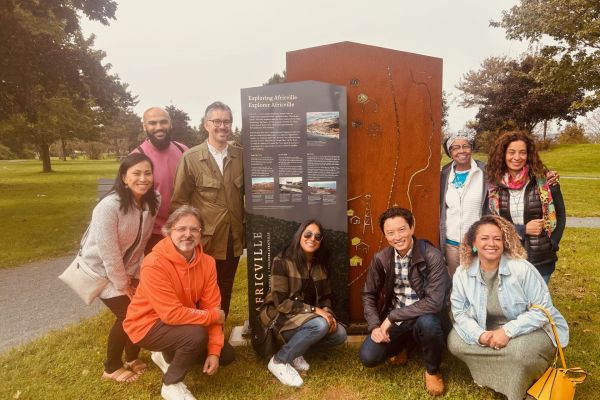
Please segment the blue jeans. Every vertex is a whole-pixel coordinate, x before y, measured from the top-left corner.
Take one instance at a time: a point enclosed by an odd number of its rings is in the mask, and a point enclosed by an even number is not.
[[[446,337],[451,327],[450,321],[446,311],[443,311],[438,314],[425,314],[415,319],[403,321],[401,325],[392,324],[389,332],[390,342],[386,343],[377,343],[373,341],[370,334],[366,338],[361,347],[359,353],[360,362],[367,367],[374,367],[383,363],[391,357],[400,353],[410,339],[411,335],[420,344],[422,349],[424,362],[428,373],[435,374],[439,372],[443,354]]]
[[[345,342],[347,335],[344,327],[338,323],[336,331],[328,335],[329,327],[327,321],[321,316],[309,320],[299,327],[292,330],[283,331],[282,335],[286,342],[275,355],[277,360],[284,363],[291,363],[295,358],[304,354],[311,348],[324,348],[339,345]]]

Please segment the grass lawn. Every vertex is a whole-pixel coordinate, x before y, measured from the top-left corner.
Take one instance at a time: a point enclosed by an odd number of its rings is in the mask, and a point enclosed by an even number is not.
[[[0,219],[2,226],[0,233],[0,269],[32,261],[59,256],[75,250],[91,216],[91,211],[96,202],[96,180],[101,177],[114,178],[119,164],[114,161],[102,161],[70,160],[66,162],[53,159],[52,166],[55,172],[51,173],[41,173],[41,162],[32,160],[22,161],[1,161],[0,162]]]
[[[302,388],[294,389],[282,385],[266,370],[266,361],[257,358],[251,347],[236,348],[237,360],[229,366],[223,367],[215,377],[203,376],[199,367],[191,371],[185,380],[189,388],[198,398],[299,399],[339,400],[344,399],[428,399],[423,387],[423,369],[418,353],[412,353],[408,366],[396,367],[386,365],[373,369],[362,368],[357,358],[358,346],[344,346],[326,353],[317,353],[306,356],[312,367]],[[0,399],[160,399],[161,372],[150,361],[148,352],[143,351],[142,356],[150,365],[149,370],[136,383],[125,385],[100,381],[107,333],[112,320],[107,313],[62,331],[53,333],[0,357],[0,375],[2,379]],[[566,351],[567,366],[580,366],[593,375],[577,389],[577,399],[595,399],[600,389],[599,373],[600,344],[600,300],[597,295],[600,291],[599,262],[596,249],[600,231],[591,229],[567,229],[561,248],[557,271],[553,276],[551,285],[554,301],[570,323],[571,339]],[[446,354],[443,369],[447,385],[446,399],[501,399],[501,396],[473,384],[467,369],[461,362]],[[235,325],[241,325],[247,317],[247,301],[246,268],[241,264],[236,279],[231,315],[227,325],[228,332]]]

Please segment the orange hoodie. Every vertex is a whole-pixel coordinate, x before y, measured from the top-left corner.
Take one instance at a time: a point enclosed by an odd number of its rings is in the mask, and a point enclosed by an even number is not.
[[[189,264],[177,250],[170,238],[166,237],[156,245],[151,253],[144,258],[141,268],[140,283],[128,309],[126,318],[123,324],[124,329],[134,344],[140,342],[159,318],[166,325],[177,325],[196,324],[206,327],[208,334],[208,354],[219,356],[224,343],[223,325],[215,322],[218,318],[217,308],[220,308],[221,298],[217,282],[215,258],[203,253],[201,246],[196,247],[196,258]]]

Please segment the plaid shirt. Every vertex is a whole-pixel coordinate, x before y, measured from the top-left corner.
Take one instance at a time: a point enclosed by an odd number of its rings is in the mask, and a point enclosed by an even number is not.
[[[411,305],[419,300],[417,293],[411,288],[408,276],[409,269],[412,256],[412,247],[403,258],[397,251],[394,251],[395,259],[394,274],[395,272],[393,307],[396,308],[402,308]],[[400,322],[397,323],[399,326]]]

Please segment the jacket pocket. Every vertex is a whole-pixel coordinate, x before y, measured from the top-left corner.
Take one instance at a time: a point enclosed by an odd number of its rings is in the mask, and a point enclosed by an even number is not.
[[[218,192],[222,184],[217,180],[209,177],[203,176],[202,181],[198,188],[201,196],[204,201],[211,202],[215,202],[218,195]]]

